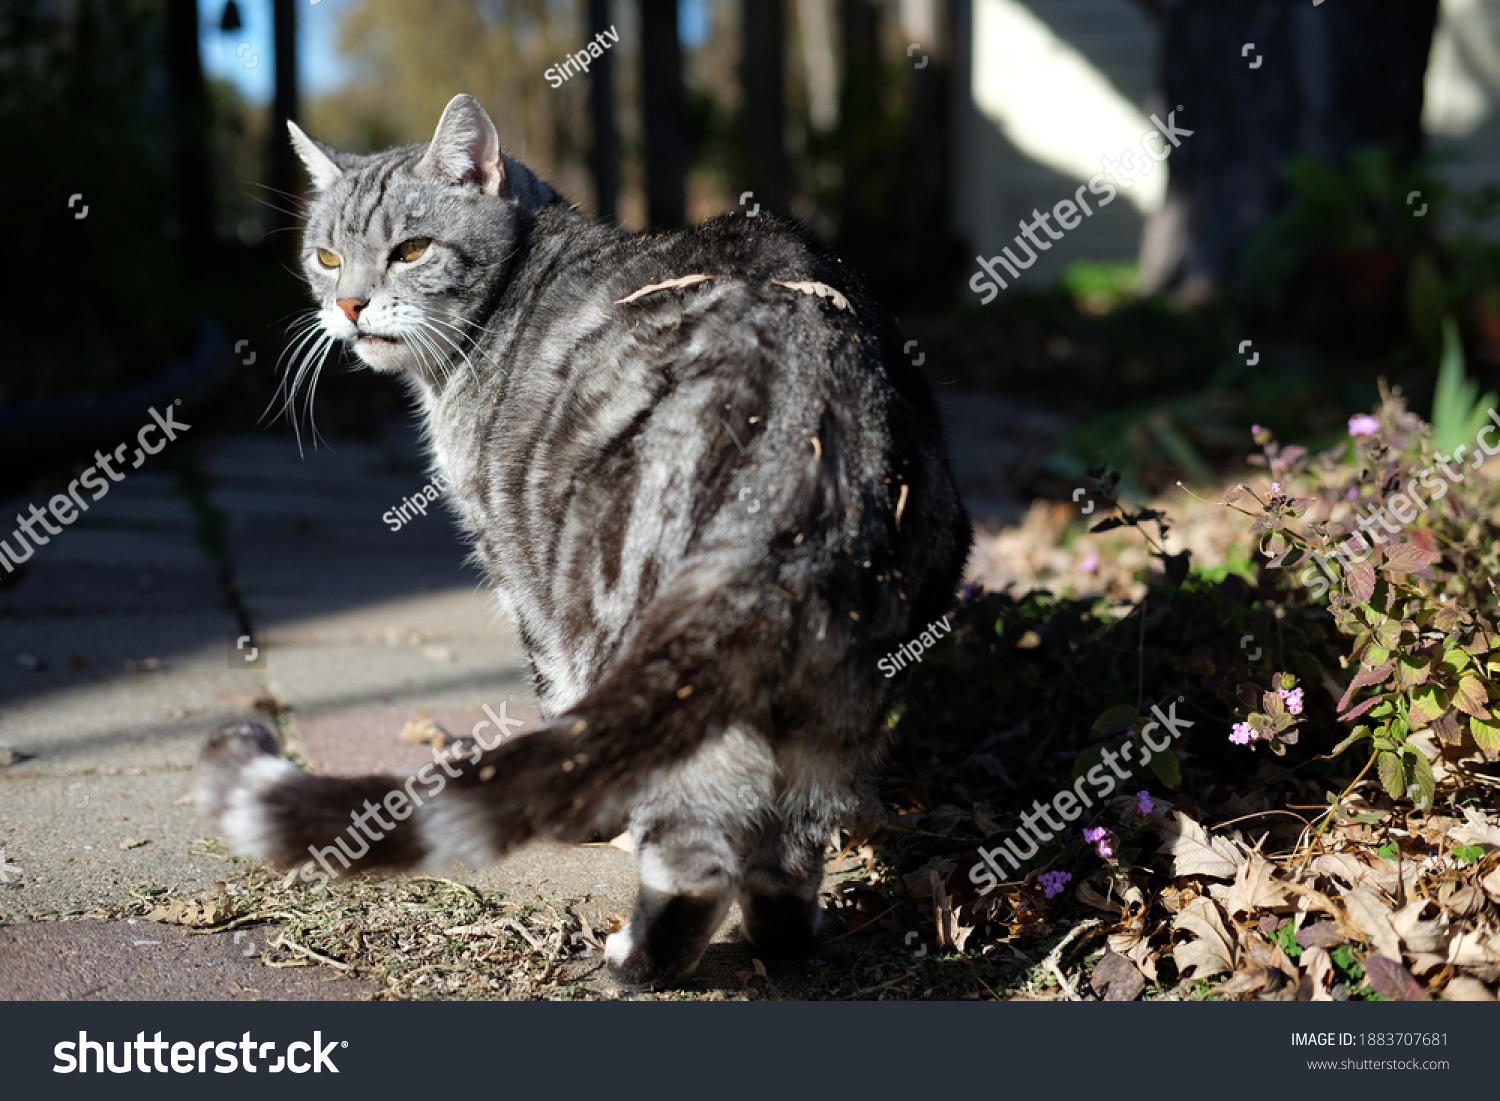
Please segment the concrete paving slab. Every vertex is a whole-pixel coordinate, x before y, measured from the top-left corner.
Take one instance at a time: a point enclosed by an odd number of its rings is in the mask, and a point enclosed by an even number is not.
[[[183,928],[140,920],[46,922],[0,928],[0,1000],[169,1001],[341,1001],[366,999],[381,987],[377,982],[345,977],[332,968],[269,968],[259,965],[258,954],[244,955],[254,935],[223,933],[189,936]]]
[[[296,598],[259,595],[254,598],[257,638],[264,638],[269,646],[349,644],[419,648],[433,644],[444,645],[460,638],[485,642],[519,656],[523,653],[513,625],[501,615],[492,592],[477,583],[453,588],[418,588],[391,600],[367,600],[311,616],[304,602]]]
[[[0,774],[0,846],[19,871],[10,871],[0,889],[0,922],[15,922],[52,914],[85,913],[127,902],[132,886],[177,884],[206,891],[227,867],[223,859],[201,853],[206,830],[186,798],[191,780],[187,766],[150,771],[124,768],[47,777],[17,778]]]
[[[0,771],[0,781],[110,767],[190,767],[211,730],[220,724],[254,717],[253,702],[264,695],[263,679],[254,672],[229,669],[226,657],[228,631],[219,642],[201,650],[161,660],[160,668],[145,672],[82,676],[65,671],[34,674],[36,684],[46,687],[0,706],[0,739],[11,744],[22,759]],[[141,658],[154,657],[152,645],[135,650]],[[35,621],[23,621],[22,627],[33,628]]]
[[[431,746],[401,739],[403,728],[422,714],[454,738],[474,738],[477,725],[488,724],[477,733],[489,745],[501,734],[481,707],[432,707],[421,711],[393,706],[372,709],[346,710],[327,715],[296,716],[295,730],[299,745],[313,770],[330,775],[360,776],[374,772],[409,773],[433,761]],[[520,720],[523,726],[507,726],[513,737],[523,736],[540,721],[536,706],[499,696],[491,708],[505,720]],[[506,710],[499,710],[503,699]]]
[[[448,656],[432,658],[410,648],[378,646],[279,647],[271,651],[267,670],[273,693],[303,713],[320,713],[339,708],[362,707],[374,702],[405,708],[427,708],[443,705],[493,706],[510,695],[527,694],[528,672],[519,663],[519,655],[498,646],[483,649],[451,643],[429,649]]]
[[[0,590],[0,618],[21,615],[126,615],[147,616],[189,613],[220,607],[225,599],[218,569],[207,564],[169,565],[155,561],[135,565],[92,562],[55,562],[50,559],[26,571],[24,583]]]

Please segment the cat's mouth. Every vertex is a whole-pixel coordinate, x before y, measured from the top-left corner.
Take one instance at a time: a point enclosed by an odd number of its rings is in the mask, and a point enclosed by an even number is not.
[[[370,333],[359,333],[356,339],[356,344],[361,345],[386,346],[395,346],[404,343],[403,338]]]

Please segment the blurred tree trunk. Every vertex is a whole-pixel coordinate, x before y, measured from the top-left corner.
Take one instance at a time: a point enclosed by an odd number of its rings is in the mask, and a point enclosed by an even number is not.
[[[682,113],[682,62],[679,36],[677,0],[640,0],[642,47],[642,86],[648,225],[659,228],[678,228],[686,225],[685,190],[686,162]]]
[[[880,10],[874,0],[839,0],[837,14],[843,61],[839,99],[837,135],[842,171],[837,248],[852,265],[880,283],[889,265],[891,221],[900,221],[900,205],[894,211],[883,203],[882,184],[890,177],[892,168],[883,129],[886,116],[883,94],[886,88],[880,45]]]
[[[934,307],[949,300],[949,288],[967,259],[967,249],[952,229],[952,109],[954,97],[952,3],[945,0],[907,0],[901,6],[909,65],[908,88],[909,117],[907,127],[908,173],[906,230],[912,245],[910,275],[906,289],[909,300]]]
[[[619,185],[619,159],[615,112],[612,51],[606,49],[601,57],[594,61],[590,70],[589,103],[591,130],[590,169],[593,177],[596,212],[601,219],[616,222]],[[591,40],[611,28],[609,0],[588,0],[588,32]]]
[[[816,131],[830,131],[836,126],[838,117],[838,69],[835,45],[833,0],[797,0],[797,28],[802,47],[803,61],[806,72],[806,90],[809,120]]]
[[[290,229],[298,225],[293,198],[301,192],[301,172],[289,139],[286,120],[297,121],[300,116],[298,76],[296,0],[273,0],[275,81],[267,165],[269,186],[272,190],[272,218],[276,229]],[[287,242],[288,251],[295,251],[296,234],[285,234],[277,240]]]
[[[747,181],[754,194],[751,204],[759,203],[763,209],[784,215],[790,210],[791,176],[785,140],[786,117],[785,96],[785,52],[786,24],[784,0],[741,0],[742,40],[741,81],[744,98],[749,172]]]
[[[1341,166],[1353,148],[1382,143],[1394,153],[1398,165],[1408,164],[1422,152],[1423,85],[1439,0],[1375,0],[1315,6],[1299,0],[1140,0],[1160,21],[1161,118],[1175,110],[1177,127],[1194,131],[1172,154],[1165,208],[1149,221],[1141,243],[1142,278],[1146,290],[1172,290],[1196,299],[1234,280],[1245,243],[1290,197],[1282,172],[1288,158],[1309,154]]]
[[[175,205],[184,256],[193,267],[202,264],[203,252],[213,238],[213,183],[208,145],[210,111],[199,48],[199,14],[197,0],[168,0],[165,11],[164,41],[165,63],[172,132]]]

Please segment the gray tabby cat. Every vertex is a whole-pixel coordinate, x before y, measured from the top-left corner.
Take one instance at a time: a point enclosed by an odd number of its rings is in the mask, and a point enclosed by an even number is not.
[[[637,235],[591,221],[501,150],[494,124],[475,99],[460,94],[446,107],[432,141],[361,158],[290,132],[318,190],[305,227],[305,264],[325,342],[343,341],[371,368],[403,374],[424,410],[434,460],[488,575],[521,630],[546,721],[537,731],[467,759],[377,839],[343,848],[353,869],[490,861],[532,837],[577,842],[625,820],[635,840],[640,887],[632,918],[606,945],[611,977],[631,990],[671,984],[689,975],[735,900],[748,938],[762,954],[809,953],[816,945],[825,844],[836,824],[864,810],[891,688],[876,662],[950,607],[971,539],[951,473],[933,397],[872,301],[838,261],[773,217],[725,216],[681,233]],[[199,808],[238,851],[328,880],[307,857],[348,832],[350,818],[403,788],[397,777],[337,778],[306,774],[285,760],[264,728],[246,725],[220,729],[204,750],[195,786]]]

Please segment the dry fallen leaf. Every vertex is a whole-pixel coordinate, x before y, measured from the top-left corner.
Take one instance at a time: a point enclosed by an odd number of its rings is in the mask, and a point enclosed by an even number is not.
[[[1076,889],[1076,895],[1080,901],[1091,907],[1117,917],[1123,914],[1124,909],[1121,904],[1108,898],[1100,893],[1088,880],[1081,880]]]
[[[165,905],[159,905],[146,915],[148,920],[180,925],[198,927],[214,925],[230,917],[231,907],[212,899],[196,903],[188,903],[178,899],[169,899]]]
[[[119,843],[120,850],[128,850],[140,847],[149,843],[149,839],[137,839],[128,837]]]
[[[1227,888],[1220,899],[1231,918],[1239,914],[1250,914],[1259,909],[1281,912],[1288,912],[1294,908],[1289,893],[1275,878],[1277,868],[1259,854],[1251,852],[1237,870],[1234,883]]]
[[[1442,995],[1447,1001],[1496,1001],[1495,995],[1482,982],[1467,976],[1460,976],[1451,980],[1443,990]]]
[[[1310,1001],[1333,1001],[1328,989],[1328,981],[1334,972],[1333,962],[1330,954],[1324,947],[1314,946],[1304,950],[1298,960],[1304,972],[1304,987],[1299,990],[1299,995],[1305,995]]]
[[[1493,870],[1479,881],[1480,885],[1493,901],[1500,904],[1500,863]]]
[[[847,298],[838,291],[824,283],[812,281],[800,281],[792,282],[776,280],[771,280],[774,284],[807,294],[829,299],[834,306],[841,310],[850,310],[851,306]]]
[[[1437,901],[1451,916],[1463,918],[1477,916],[1487,905],[1484,893],[1480,886],[1470,883],[1448,881],[1440,884],[1438,888]]]
[[[1181,977],[1206,977],[1233,970],[1236,953],[1233,940],[1224,923],[1219,907],[1209,898],[1201,897],[1194,900],[1179,914],[1173,924],[1174,931],[1188,932],[1195,938],[1177,945],[1172,951]]]
[[[1366,941],[1380,954],[1396,961],[1400,960],[1402,955],[1399,936],[1391,923],[1390,906],[1369,887],[1362,886],[1343,896],[1342,901],[1346,911],[1346,931],[1353,936]]]
[[[946,890],[942,875],[935,867],[928,871],[937,939],[939,948],[950,948],[962,952],[968,940],[974,934],[975,926],[960,926],[956,919],[951,899]]]
[[[1200,825],[1177,810],[1172,819],[1162,819],[1156,827],[1164,843],[1157,852],[1173,856],[1173,874],[1178,876],[1191,875],[1205,875],[1217,878],[1231,878],[1244,857],[1234,844],[1225,838],[1211,835]]]
[[[1454,966],[1484,969],[1494,972],[1496,964],[1500,964],[1500,936],[1492,928],[1463,931],[1454,935],[1448,944],[1448,962]]]
[[[1148,935],[1145,915],[1141,913],[1134,916],[1107,938],[1107,949],[1132,961],[1151,982],[1157,979],[1157,960],[1159,953],[1152,949]]]
[[[1394,893],[1397,887],[1395,864],[1378,857],[1371,858],[1379,864],[1362,861],[1357,854],[1349,852],[1323,854],[1313,859],[1308,866],[1313,875],[1334,877],[1340,881],[1350,890],[1366,884],[1382,891]]]
[[[1466,824],[1448,830],[1448,836],[1461,843],[1484,845],[1500,848],[1500,826],[1495,825],[1490,819],[1472,807],[1466,805],[1463,809],[1467,820]]]
[[[956,861],[950,857],[935,857],[913,872],[903,876],[903,886],[910,897],[920,899],[933,897],[933,881],[931,873],[935,873],[944,881],[956,866]]]
[[[1347,942],[1339,932],[1337,924],[1329,919],[1308,925],[1296,934],[1297,943],[1306,949],[1316,948],[1325,949],[1338,946]]]
[[[654,293],[664,290],[686,287],[710,280],[715,277],[703,274],[694,274],[656,284],[648,285],[619,300],[614,304],[625,304]]]
[[[1423,919],[1421,915],[1428,906],[1428,900],[1420,899],[1412,902],[1392,916],[1391,923],[1409,953],[1436,953],[1445,955],[1451,935],[1450,922],[1447,915],[1440,912],[1434,919]]]
[[[405,723],[399,735],[402,740],[418,744],[430,744],[433,748],[442,749],[447,741],[452,737],[448,732],[422,712],[416,719]]]
[[[1430,1001],[1431,997],[1416,979],[1399,963],[1382,955],[1371,955],[1366,957],[1363,965],[1371,987],[1378,994],[1400,1001]]]

